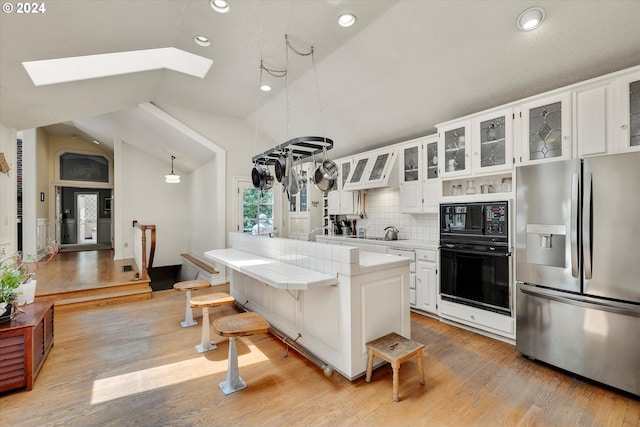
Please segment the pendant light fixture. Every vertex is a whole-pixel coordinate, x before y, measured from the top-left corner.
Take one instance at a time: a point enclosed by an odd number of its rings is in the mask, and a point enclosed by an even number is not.
[[[173,184],[174,183],[180,183],[180,176],[174,173],[173,163],[174,163],[175,156],[171,155],[171,173],[167,175],[165,175],[165,182]]]

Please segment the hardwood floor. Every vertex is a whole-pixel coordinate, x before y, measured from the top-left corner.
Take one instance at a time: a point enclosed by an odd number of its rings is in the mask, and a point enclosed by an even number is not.
[[[101,250],[97,251],[80,251],[59,253],[37,271],[36,276],[38,283],[36,289],[36,296],[45,296],[54,297],[57,311],[81,309],[104,305],[112,305],[127,302],[142,300],[151,298],[151,289],[148,278],[141,278],[134,259],[113,260],[114,255],[113,250]]]
[[[179,324],[184,315],[184,294],[169,290],[153,293],[153,299],[81,311],[55,312],[55,343],[32,390],[0,394],[0,419],[4,425],[37,426],[334,426],[569,426],[640,426],[640,399],[569,375],[521,357],[513,346],[412,313],[412,333],[414,339],[426,345],[424,359],[426,385],[419,384],[415,359],[403,363],[400,372],[400,402],[393,402],[391,369],[387,364],[374,371],[371,384],[361,378],[351,382],[337,374],[327,379],[319,368],[293,350],[283,359],[287,347],[270,333],[237,339],[240,373],[250,387],[225,397],[217,386],[226,376],[228,342],[217,335],[218,349],[199,355],[193,347],[200,342],[200,326],[182,328]],[[232,306],[213,309],[213,317],[235,312]]]

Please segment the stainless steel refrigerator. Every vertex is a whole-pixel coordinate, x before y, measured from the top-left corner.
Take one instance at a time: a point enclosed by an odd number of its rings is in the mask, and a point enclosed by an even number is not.
[[[518,167],[516,173],[516,345],[519,353],[577,374],[640,396],[640,152],[547,163]]]

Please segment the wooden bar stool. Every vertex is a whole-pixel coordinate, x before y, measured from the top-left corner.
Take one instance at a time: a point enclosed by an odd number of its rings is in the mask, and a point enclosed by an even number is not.
[[[197,321],[195,321],[193,317],[193,313],[192,309],[190,305],[191,295],[191,291],[194,290],[203,289],[211,287],[210,283],[204,280],[200,279],[194,279],[196,280],[183,281],[175,283],[173,287],[176,291],[186,292],[186,297],[185,320],[180,323],[182,327],[187,327],[197,325]]]
[[[253,312],[247,312],[221,317],[214,321],[214,327],[218,335],[224,336],[229,338],[229,346],[228,367],[226,380],[219,383],[219,387],[225,395],[239,391],[247,387],[246,382],[239,376],[236,337],[240,337],[269,332],[270,327],[267,321],[258,314]]]
[[[376,356],[390,363],[393,371],[393,398],[395,402],[399,401],[398,389],[399,383],[399,369],[401,363],[413,357],[417,357],[418,368],[420,376],[420,384],[425,384],[424,377],[423,361],[422,360],[424,345],[395,333],[391,333],[366,344],[368,349],[368,358],[366,376],[366,383],[371,381],[372,370],[374,358]]]
[[[234,297],[224,292],[218,292],[210,294],[201,295],[191,298],[190,303],[190,307],[201,308],[203,313],[201,339],[200,344],[195,346],[196,350],[200,353],[206,352],[218,348],[215,344],[211,342],[209,312],[209,308],[217,307],[223,305],[229,305],[234,303],[235,301]]]

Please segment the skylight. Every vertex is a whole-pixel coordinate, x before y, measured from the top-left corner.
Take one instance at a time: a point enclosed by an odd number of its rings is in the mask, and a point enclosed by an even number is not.
[[[161,69],[167,69],[196,77],[203,78],[207,73],[213,63],[213,60],[171,47],[154,49],[82,56],[23,62],[24,67],[35,85],[39,86],[70,82]]]

